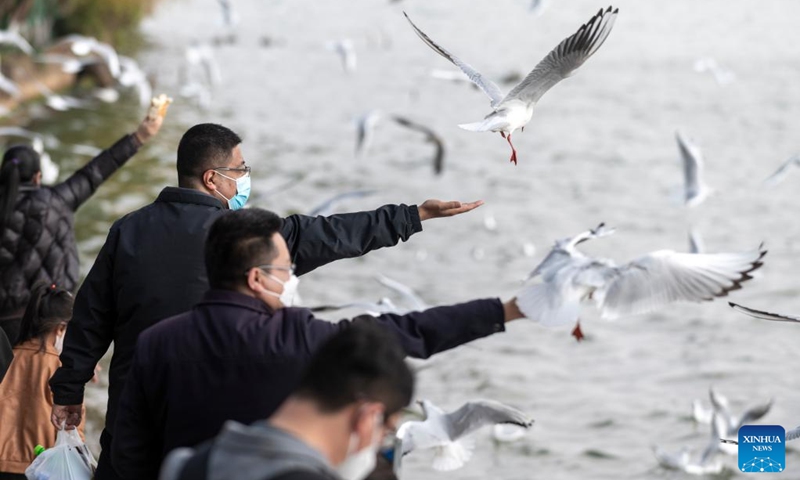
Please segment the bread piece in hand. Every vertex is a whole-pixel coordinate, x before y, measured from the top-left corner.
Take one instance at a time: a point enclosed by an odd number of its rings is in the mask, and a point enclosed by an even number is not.
[[[164,117],[170,104],[172,103],[173,99],[162,93],[158,96],[151,99],[151,104],[150,108],[148,112],[148,116],[157,116]]]

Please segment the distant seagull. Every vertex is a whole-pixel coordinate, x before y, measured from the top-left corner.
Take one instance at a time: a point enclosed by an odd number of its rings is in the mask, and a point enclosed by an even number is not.
[[[234,9],[232,0],[217,0],[220,5],[222,13],[222,21],[225,26],[231,28],[235,27],[239,22],[239,18],[237,13]]]
[[[60,171],[59,166],[53,162],[49,154],[44,149],[44,142],[41,137],[35,137],[31,139],[31,148],[39,154],[40,160],[40,170],[42,174],[42,183],[48,185],[53,184],[57,181]]]
[[[721,421],[717,428],[717,433],[716,438],[722,438],[731,439],[737,437],[739,429],[744,425],[750,424],[762,418],[770,411],[773,401],[769,400],[768,402],[750,407],[744,411],[741,415],[733,415],[730,410],[727,400],[717,395],[713,389],[709,389],[709,396],[714,413]],[[724,452],[734,456],[737,453],[735,448],[723,448]]]
[[[691,207],[698,205],[704,201],[710,193],[710,190],[703,181],[704,160],[701,152],[697,145],[688,140],[680,131],[676,131],[676,137],[683,165],[685,189],[684,194],[684,202],[686,206]]]
[[[692,460],[689,452],[685,447],[677,454],[671,454],[664,451],[659,447],[653,446],[653,452],[660,466],[667,469],[683,471],[688,474],[697,475],[712,475],[721,473],[723,469],[723,465],[720,461],[715,459],[721,451],[721,445],[719,441],[720,435],[724,427],[724,421],[721,417],[712,414],[712,417],[709,422],[711,426],[711,431],[709,441],[697,460]]]
[[[321,305],[309,308],[313,313],[321,313],[349,309],[354,309],[363,311],[372,316],[377,316],[388,313],[404,314],[390,299],[384,297],[377,302],[356,302],[340,304]]]
[[[111,75],[115,78],[119,77],[121,71],[119,59],[116,51],[111,45],[99,41],[95,38],[79,35],[69,35],[57,41],[57,44],[69,44],[72,53],[80,57],[84,57],[93,53],[99,56],[107,66]]]
[[[199,82],[198,74],[198,69],[202,71],[206,85],[211,88],[219,86],[222,82],[222,78],[218,64],[215,58],[214,52],[211,46],[194,41],[185,49],[185,58],[188,69],[186,73],[188,77],[186,81],[195,82]]]
[[[149,106],[151,98],[153,97],[152,86],[144,71],[140,67],[138,63],[132,58],[124,56],[119,56],[121,73],[118,79],[120,85],[127,88],[132,88],[136,91],[139,102],[141,106]]]
[[[421,404],[425,417],[425,421],[410,421],[401,425],[396,436],[394,458],[394,472],[399,474],[404,456],[415,450],[434,449],[435,453],[433,468],[440,471],[448,471],[460,468],[471,458],[474,445],[463,437],[484,426],[502,423],[509,423],[529,428],[534,422],[521,411],[492,400],[479,400],[468,402],[452,413],[446,413],[432,403],[424,400]]]
[[[411,287],[384,275],[379,275],[375,277],[380,284],[400,294],[404,299],[411,306],[414,311],[421,311],[426,310],[430,307]]]
[[[538,276],[542,277],[542,283],[524,287],[517,296],[517,305],[525,316],[546,326],[576,323],[573,335],[579,340],[583,337],[579,322],[582,301],[592,300],[605,318],[610,319],[646,313],[679,301],[692,302],[709,301],[740,288],[742,283],[752,278],[748,273],[760,267],[766,251],[761,246],[753,251],[740,253],[692,254],[663,250],[652,252],[619,267],[611,260],[590,257],[577,250],[577,245],[591,239],[607,236],[615,232],[601,223],[598,227],[569,238],[557,241],[554,247],[529,276],[528,280]]]
[[[445,150],[443,138],[440,136],[430,128],[417,122],[414,122],[404,117],[393,115],[392,118],[398,124],[409,129],[422,133],[426,136],[426,141],[434,144],[436,149],[433,160],[433,165],[434,173],[438,175],[442,173],[444,165]]]
[[[357,133],[355,151],[357,157],[364,154],[371,144],[374,136],[374,130],[377,124],[383,117],[383,113],[378,110],[371,110],[356,118],[356,125]]]
[[[689,233],[689,252],[695,254],[701,254],[705,252],[705,246],[702,237],[696,229],[692,228]]]
[[[317,216],[327,216],[333,213],[333,209],[336,204],[346,199],[361,198],[373,195],[378,192],[375,190],[355,190],[339,194],[338,194],[326,200],[313,208],[307,215],[314,217]]]
[[[788,322],[800,322],[800,316],[772,313],[753,309],[736,304],[729,301],[729,305],[735,310],[750,316],[764,320]]]
[[[800,167],[800,155],[794,155],[787,160],[771,175],[763,181],[763,185],[767,187],[772,187],[777,185],[783,181],[788,174],[790,169],[794,167]]]
[[[0,45],[10,45],[15,46],[29,56],[34,54],[34,50],[30,43],[16,31],[10,30],[0,30]]]
[[[732,83],[736,78],[735,74],[731,71],[720,66],[715,59],[708,57],[702,58],[695,61],[694,66],[694,70],[699,73],[710,72],[718,84],[722,86]]]
[[[66,111],[77,108],[86,109],[91,108],[92,104],[84,100],[74,97],[56,94],[44,84],[37,80],[35,80],[34,85],[45,98],[45,105],[56,111]]]
[[[47,53],[35,57],[35,61],[39,63],[52,64],[60,65],[63,73],[76,74],[84,70],[86,66],[99,63],[102,61],[98,58],[92,57],[78,57],[60,54]]]
[[[335,52],[340,58],[343,68],[346,73],[351,73],[355,71],[357,67],[357,57],[353,41],[350,39],[341,39],[343,40],[331,41],[326,44],[327,49]]]
[[[504,96],[497,85],[484,77],[471,66],[438,45],[412,23],[408,16],[404,14],[418,36],[432,49],[457,66],[490,97],[493,111],[480,122],[458,125],[462,128],[471,131],[486,131],[499,132],[508,142],[512,149],[511,162],[517,163],[516,151],[511,142],[511,136],[515,130],[522,129],[531,119],[534,105],[551,87],[569,76],[599,49],[610,33],[618,12],[610,7],[606,11],[601,10],[585,24],[580,27],[576,33],[564,40],[539,63],[528,75],[525,79]]]

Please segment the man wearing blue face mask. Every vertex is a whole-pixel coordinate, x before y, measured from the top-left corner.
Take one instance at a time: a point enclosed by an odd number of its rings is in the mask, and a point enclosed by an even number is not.
[[[73,316],[61,356],[62,366],[50,381],[54,397],[52,420],[56,426],[65,421],[68,428],[74,428],[81,420],[84,386],[93,376],[95,365],[114,342],[114,350],[109,373],[109,396],[105,427],[100,440],[102,449],[95,478],[101,480],[120,478],[110,465],[109,453],[119,401],[139,334],[147,328],[166,318],[188,310],[202,299],[209,285],[203,260],[203,244],[210,225],[226,212],[242,208],[247,202],[250,189],[250,171],[241,152],[241,138],[228,128],[213,124],[200,124],[189,129],[181,139],[177,154],[178,187],[166,187],[153,203],[127,215],[115,222],[92,268],[76,296]],[[463,213],[478,207],[481,202],[465,203],[429,200],[419,205],[385,205],[373,211],[318,217],[294,215],[282,219],[280,229],[300,276],[335,260],[357,257],[376,249],[395,245],[421,230],[421,221]]]

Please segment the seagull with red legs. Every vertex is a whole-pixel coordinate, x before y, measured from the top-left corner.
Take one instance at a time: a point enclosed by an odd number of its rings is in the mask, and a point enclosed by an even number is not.
[[[546,326],[576,324],[573,334],[579,342],[583,337],[579,321],[583,301],[592,301],[599,309],[603,318],[611,319],[647,313],[676,302],[693,302],[710,301],[740,288],[742,283],[752,278],[749,273],[759,268],[766,253],[762,245],[749,252],[705,254],[679,253],[669,250],[655,251],[619,266],[612,261],[588,256],[578,250],[577,246],[585,241],[610,235],[615,231],[601,223],[597,228],[557,241],[549,253],[527,278],[526,282],[539,276],[543,282],[526,285],[518,294],[516,300],[519,309],[526,317]]]
[[[518,129],[525,131],[524,127],[531,119],[534,106],[547,91],[562,80],[568,77],[599,49],[611,32],[618,10],[609,7],[605,10],[601,10],[573,34],[564,40],[554,49],[518,84],[505,96],[495,83],[486,78],[471,66],[437,44],[417,27],[404,12],[404,14],[417,35],[436,52],[461,69],[468,78],[490,97],[493,111],[480,122],[458,125],[463,129],[477,132],[488,131],[500,133],[503,138],[507,140],[512,149],[511,162],[517,164],[517,153],[511,141],[512,133]]]

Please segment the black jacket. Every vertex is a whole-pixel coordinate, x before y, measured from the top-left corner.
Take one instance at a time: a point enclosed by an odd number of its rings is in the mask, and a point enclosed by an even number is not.
[[[294,389],[306,365],[320,345],[334,333],[351,325],[347,319],[337,323],[316,319],[308,309],[286,308],[273,311],[261,301],[237,292],[212,290],[191,311],[163,321],[141,334],[119,407],[112,445],[112,464],[120,477],[134,479],[156,479],[162,459],[175,447],[195,445],[215,436],[227,419],[246,424],[269,417]],[[375,318],[363,316],[354,321],[376,321],[395,334],[409,356],[423,358],[505,329],[502,303],[496,298],[401,315],[385,314]]]
[[[51,187],[21,187],[17,202],[0,240],[0,316],[10,316],[24,309],[29,299],[31,287],[38,281],[53,283],[74,292],[79,282],[79,260],[73,229],[73,214],[96,190],[100,185],[137,152],[139,144],[132,135],[127,135],[105,150],[63,182]]]
[[[186,311],[200,301],[208,286],[204,262],[204,246],[206,233],[215,219],[227,211],[218,199],[195,190],[167,186],[153,203],[127,215],[113,224],[106,241],[76,297],[72,320],[67,331],[61,358],[62,364],[50,381],[55,404],[70,405],[83,403],[84,384],[92,378],[95,366],[114,341],[114,350],[109,373],[109,399],[105,429],[112,434],[118,402],[139,334],[159,321]],[[394,245],[422,229],[416,206],[386,205],[374,211],[319,217],[295,215],[285,218],[281,232],[287,243],[299,276],[337,259],[359,256],[382,247]]]

